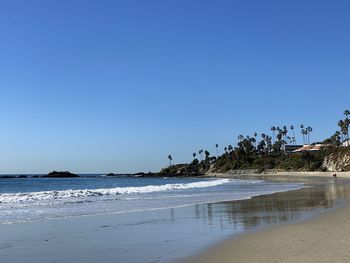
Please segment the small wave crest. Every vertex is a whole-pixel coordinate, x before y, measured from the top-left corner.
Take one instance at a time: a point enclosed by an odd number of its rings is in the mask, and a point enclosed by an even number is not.
[[[82,198],[103,196],[107,196],[125,194],[130,194],[147,193],[167,191],[178,190],[182,190],[196,188],[201,188],[217,186],[223,184],[227,183],[231,180],[227,179],[217,179],[219,180],[214,180],[197,182],[176,184],[152,185],[136,187],[122,187],[99,189],[66,190],[54,191],[41,191],[37,192],[17,193],[10,193],[0,194],[0,203],[5,204],[18,203],[22,203],[40,201],[47,201],[68,198]]]

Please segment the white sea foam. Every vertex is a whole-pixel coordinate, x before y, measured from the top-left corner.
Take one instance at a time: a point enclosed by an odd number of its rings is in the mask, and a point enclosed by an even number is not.
[[[147,193],[167,191],[211,187],[221,185],[231,181],[228,179],[219,179],[217,180],[213,180],[197,182],[176,184],[152,185],[137,187],[118,187],[114,188],[94,189],[71,190],[49,191],[30,192],[22,193],[10,193],[0,194],[0,203],[5,204],[18,203],[22,203],[40,201],[46,201],[69,198],[81,198],[101,196],[108,196],[124,194],[130,194]],[[244,181],[250,183],[256,183],[260,181]],[[241,184],[244,180],[239,180]]]

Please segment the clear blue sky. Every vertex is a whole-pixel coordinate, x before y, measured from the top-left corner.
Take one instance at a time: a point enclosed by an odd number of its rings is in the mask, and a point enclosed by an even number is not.
[[[222,147],[236,143],[237,134],[267,133],[272,125],[304,124],[313,128],[312,140],[320,140],[333,133],[337,128],[336,124],[345,109],[350,108],[350,21],[348,1],[207,1],[200,0],[116,1],[58,0],[29,1],[3,0],[0,6],[0,173],[32,173],[56,170],[70,170],[77,173],[156,171],[168,163],[167,155],[171,153],[175,162],[191,161],[193,151],[203,148],[214,154],[216,142]]]

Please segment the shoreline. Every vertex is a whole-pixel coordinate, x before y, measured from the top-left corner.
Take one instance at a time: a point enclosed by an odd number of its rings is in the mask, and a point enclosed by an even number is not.
[[[234,178],[232,179],[241,178],[249,178],[249,177],[266,179],[267,178],[275,178],[284,179],[289,177],[297,179],[308,178],[314,178],[316,177],[332,179],[334,174],[336,174],[338,178],[346,178],[350,179],[350,171],[342,172],[320,172],[312,171],[304,172],[296,171],[270,172],[260,173],[240,171],[231,171],[224,173],[208,173],[198,177],[211,178]]]
[[[338,262],[347,262],[350,257],[350,237],[346,235],[350,230],[350,198],[345,194],[340,203],[331,208],[314,213],[309,217],[298,220],[294,220],[280,224],[274,224],[260,228],[249,230],[238,235],[234,235],[228,238],[210,246],[193,256],[177,261],[183,263],[203,263],[218,262],[222,263],[279,262]],[[350,184],[350,179],[340,179],[340,183],[349,186]],[[284,175],[279,174],[278,176],[274,174],[273,178],[285,179]],[[312,176],[303,178],[315,179],[315,177],[326,178],[323,176]],[[342,178],[348,178],[346,174]]]

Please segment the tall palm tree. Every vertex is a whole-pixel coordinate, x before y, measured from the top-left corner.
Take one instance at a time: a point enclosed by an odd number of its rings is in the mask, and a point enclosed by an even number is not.
[[[172,166],[172,162],[173,158],[172,160],[172,155],[168,155],[169,162],[169,166]]]
[[[274,144],[275,139],[275,135],[276,127],[274,126],[272,126],[270,130],[272,131],[272,143]]]
[[[345,110],[344,113],[345,117],[344,124],[344,130],[346,134],[344,135],[346,135],[346,139],[349,140],[349,130],[350,120],[349,118],[350,114],[350,110]]]
[[[335,139],[335,143],[339,142],[340,144],[341,136],[341,132],[340,131],[336,131],[334,135],[333,135]]]
[[[253,137],[247,140],[251,143],[253,149],[256,149],[256,141],[255,137]]]
[[[285,151],[285,145],[287,144],[286,140],[287,132],[288,134],[287,126],[284,125],[282,131],[281,130],[282,136],[282,150]]]
[[[305,145],[305,133],[304,126],[302,123],[300,126],[302,135],[303,137],[303,145]]]
[[[264,149],[266,150],[268,145],[267,144],[267,136],[264,132],[263,134],[262,132],[261,137],[264,142]]]
[[[201,149],[200,151],[199,149],[199,153],[198,151],[201,161],[203,160],[203,155],[202,157],[203,152],[203,149]]]
[[[340,128],[341,136],[342,143],[344,140],[344,136],[345,132],[344,134],[345,131],[344,126],[345,128],[345,124],[343,120],[339,120],[337,124]]]
[[[257,132],[254,133],[255,145],[255,149],[257,149],[257,134],[258,136]]]
[[[296,142],[296,138],[295,140],[296,137],[295,136],[294,125],[291,125],[290,128],[292,130],[293,136],[292,138],[295,138],[293,140],[293,144],[297,143]]]
[[[306,128],[306,134],[308,139],[308,143],[310,146],[310,133],[313,131],[312,126],[311,128],[310,126]]]
[[[216,150],[216,156],[218,159],[218,149],[219,145],[217,144],[215,144]]]
[[[268,153],[272,151],[272,137],[267,135],[266,136],[267,150]]]
[[[344,121],[344,133],[345,131],[346,140],[349,140],[349,129],[350,121],[347,117]]]
[[[304,131],[305,143],[308,144],[308,132],[307,128],[304,128]]]
[[[209,158],[210,154],[208,150],[206,150],[204,151],[205,155],[205,160],[207,160]]]
[[[276,127],[277,133],[276,137],[276,141],[281,141],[283,138],[282,133],[282,129],[279,128],[281,127]]]

